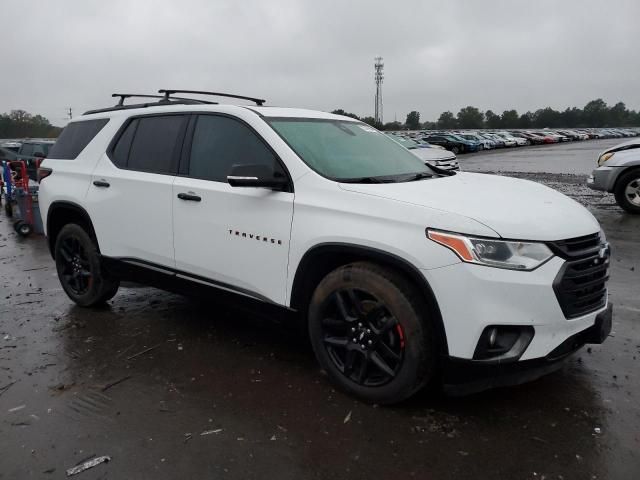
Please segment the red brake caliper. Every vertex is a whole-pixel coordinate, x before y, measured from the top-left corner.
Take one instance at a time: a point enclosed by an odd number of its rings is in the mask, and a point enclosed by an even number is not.
[[[401,327],[400,324],[397,324],[396,327],[400,340],[400,345],[401,349],[404,349],[405,342],[404,341],[404,335]]]

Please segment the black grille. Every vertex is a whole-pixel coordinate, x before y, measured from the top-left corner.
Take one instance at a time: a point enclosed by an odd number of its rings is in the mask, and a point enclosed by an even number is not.
[[[553,242],[552,246],[555,248],[560,255],[566,258],[589,255],[591,253],[599,251],[602,245],[602,240],[600,234],[597,233],[589,235],[561,241]]]
[[[566,318],[575,318],[597,310],[605,306],[607,299],[606,283],[608,279],[608,271],[610,255],[610,248],[598,234],[586,236],[552,243],[551,247],[561,256],[567,260],[555,280],[554,289],[561,307]]]

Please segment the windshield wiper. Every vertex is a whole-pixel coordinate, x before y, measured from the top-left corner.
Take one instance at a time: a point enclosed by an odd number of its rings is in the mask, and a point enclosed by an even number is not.
[[[355,177],[357,178],[353,178],[339,179],[340,184],[341,183],[366,183],[370,184],[379,183],[388,183],[388,181],[384,181],[384,180],[378,177]]]
[[[423,172],[418,172],[407,178],[402,180],[404,182],[415,181],[424,179],[428,178],[432,178],[436,176],[435,175],[431,173]]]

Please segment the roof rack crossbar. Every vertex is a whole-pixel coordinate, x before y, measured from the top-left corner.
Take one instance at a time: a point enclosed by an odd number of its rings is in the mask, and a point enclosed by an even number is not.
[[[169,97],[173,94],[177,93],[181,93],[201,95],[207,95],[248,100],[254,102],[258,106],[262,106],[266,100],[252,97],[230,94],[216,92],[202,91],[187,90],[167,89],[162,89],[157,92],[164,94],[164,100],[168,101],[169,100],[176,97]]]
[[[155,98],[163,100],[161,101],[167,101],[164,95],[133,94],[124,93],[113,93],[111,97],[119,97],[120,99],[115,107],[120,107],[124,106],[125,99],[134,97],[135,98]],[[196,99],[192,99],[180,97],[171,97],[171,100],[180,100],[192,102],[196,103],[209,104],[217,104],[217,102],[214,102]]]

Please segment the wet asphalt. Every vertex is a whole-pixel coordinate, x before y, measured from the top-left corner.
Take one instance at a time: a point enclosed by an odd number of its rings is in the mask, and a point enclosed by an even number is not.
[[[395,478],[614,479],[640,478],[640,379],[640,218],[624,214],[608,195],[591,192],[582,185],[599,151],[617,142],[609,140],[491,152],[459,157],[464,169],[520,176],[545,183],[586,204],[602,224],[614,249],[609,296],[615,307],[613,333],[603,345],[585,348],[566,362],[564,369],[531,383],[455,399],[428,391],[399,406],[385,407],[364,404],[334,390],[316,364],[309,346],[290,325],[203,301],[129,284],[102,310],[85,310],[71,304],[61,289],[43,237],[18,238],[4,214],[0,214],[0,479],[65,478],[65,470],[93,456],[109,455],[112,460],[78,474],[77,479],[205,479]]]

